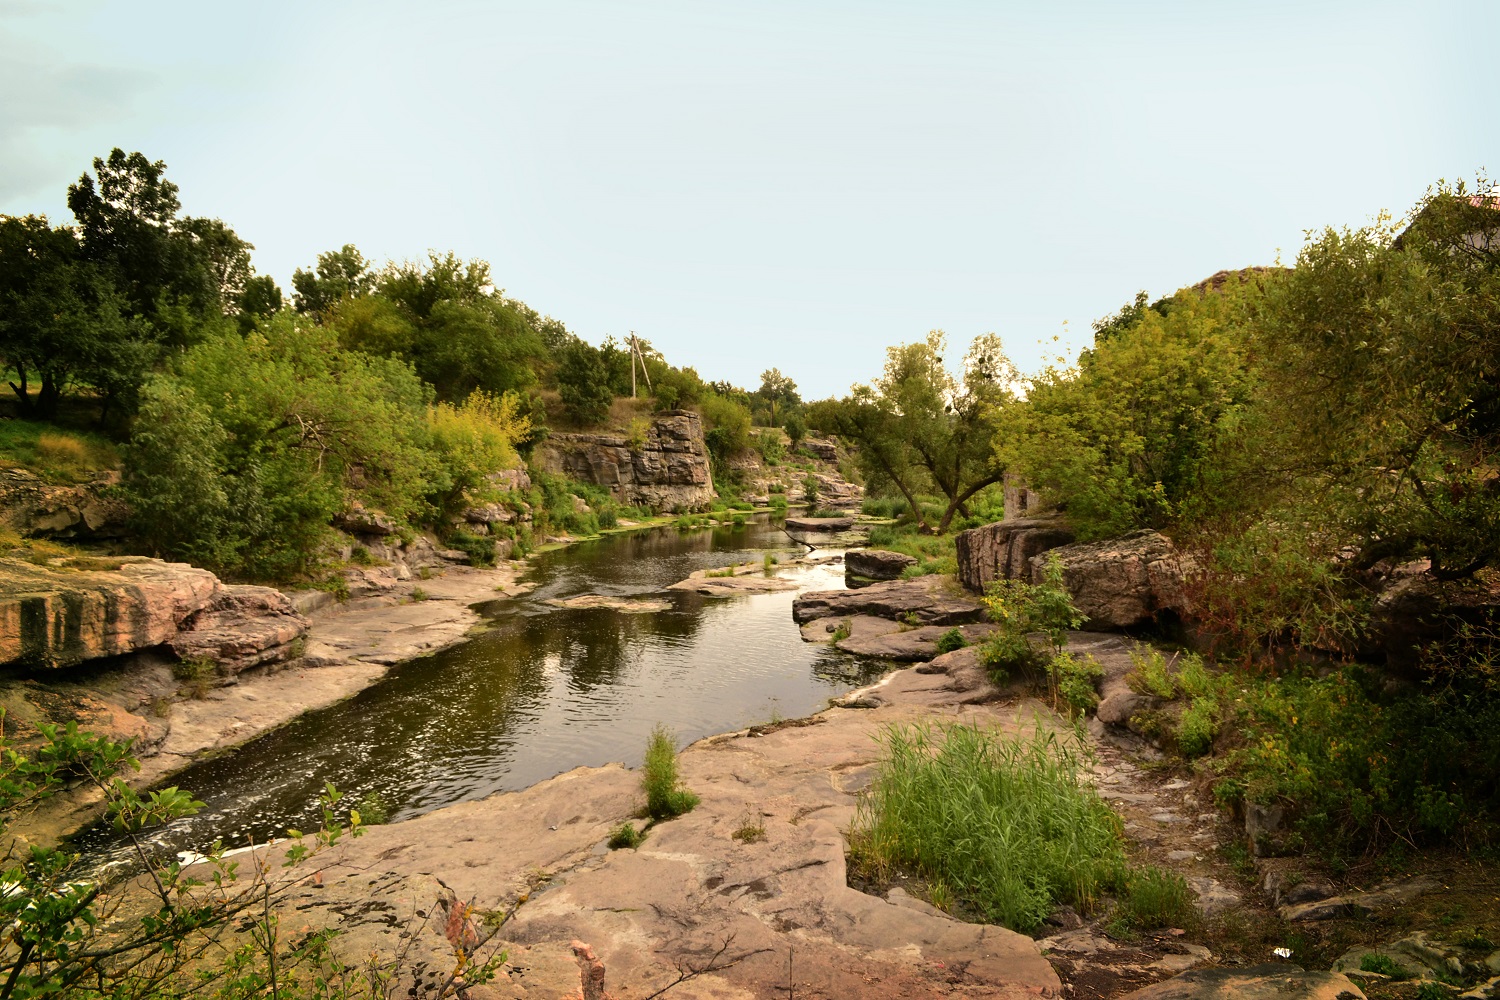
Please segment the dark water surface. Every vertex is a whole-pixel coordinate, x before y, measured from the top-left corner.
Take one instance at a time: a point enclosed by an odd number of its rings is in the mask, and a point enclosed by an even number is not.
[[[161,849],[173,851],[201,849],[221,837],[230,847],[317,826],[317,797],[326,780],[357,798],[377,792],[396,821],[450,804],[524,787],[573,767],[618,761],[638,765],[651,727],[665,722],[684,742],[770,719],[802,715],[821,708],[829,697],[874,679],[880,668],[824,646],[803,643],[791,616],[792,592],[721,599],[661,590],[700,569],[762,559],[767,550],[785,559],[804,551],[776,527],[759,519],[743,527],[681,532],[670,529],[619,535],[542,554],[528,577],[539,584],[532,594],[479,606],[491,630],[452,649],[396,667],[385,679],[344,703],[307,715],[220,757],[194,765],[171,780],[208,804],[198,815],[176,823],[153,838]],[[544,601],[582,594],[666,598],[672,610],[649,613],[555,608]],[[803,589],[842,588],[842,565],[779,569]],[[108,835],[99,829],[80,835],[78,846],[101,861],[116,853]]]

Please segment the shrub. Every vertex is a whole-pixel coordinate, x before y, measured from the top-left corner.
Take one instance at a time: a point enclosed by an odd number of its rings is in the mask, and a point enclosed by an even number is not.
[[[623,821],[611,830],[607,843],[608,848],[612,850],[627,848],[633,849],[638,847],[646,838],[646,831],[637,829],[630,821]]]
[[[670,732],[664,725],[658,724],[649,737],[643,766],[642,785],[647,797],[646,812],[653,819],[659,820],[672,818],[687,812],[699,804],[699,797],[681,786],[678,770],[676,743]]]
[[[1104,675],[1104,670],[1092,656],[1076,657],[1065,651],[1054,655],[1047,666],[1056,695],[1075,712],[1084,714],[1098,705],[1097,683]]]
[[[816,511],[820,501],[819,492],[820,484],[816,476],[809,473],[802,481],[806,502],[809,513]]]
[[[1386,976],[1394,980],[1405,980],[1412,977],[1412,972],[1389,956],[1377,953],[1366,953],[1361,958],[1359,970]]]
[[[1075,741],[1042,731],[1017,739],[959,724],[944,728],[922,727],[890,728],[881,736],[882,754],[874,781],[859,801],[849,838],[851,863],[867,875],[883,880],[903,871],[949,887],[954,897],[984,919],[1024,932],[1034,930],[1060,901],[1088,912],[1103,891],[1124,885],[1126,868],[1118,817],[1080,777],[1082,750]]]
[[[1217,700],[1210,696],[1194,698],[1179,720],[1175,735],[1178,750],[1183,756],[1191,758],[1201,756],[1210,751],[1217,731],[1217,721],[1218,705]]]
[[[1176,694],[1176,685],[1170,672],[1165,658],[1159,650],[1151,648],[1144,649],[1138,646],[1129,651],[1134,667],[1127,680],[1130,687],[1140,693],[1150,694],[1163,699],[1173,699]]]
[[[937,640],[936,647],[939,654],[949,653],[968,646],[968,642],[959,628],[954,627],[943,633]]]
[[[382,795],[377,791],[371,791],[366,793],[358,800],[352,817],[356,823],[363,825],[379,825],[387,823],[389,818],[389,809]]]
[[[472,564],[477,567],[492,567],[496,560],[496,550],[494,537],[476,535],[462,528],[455,528],[449,534],[446,541],[452,548],[462,551],[468,555]]]

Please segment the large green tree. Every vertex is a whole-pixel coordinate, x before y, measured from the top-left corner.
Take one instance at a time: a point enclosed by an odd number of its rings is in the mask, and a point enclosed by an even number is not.
[[[994,454],[993,439],[1003,412],[1014,400],[1015,369],[1004,353],[998,337],[992,334],[975,338],[956,375],[944,364],[945,336],[933,330],[924,341],[888,348],[884,374],[871,385],[861,386],[822,417],[838,433],[856,442],[862,470],[871,486],[894,488],[908,501],[924,531],[946,532],[955,516],[965,512],[968,501],[982,490],[1003,480],[1005,470]],[[920,496],[930,493],[940,494],[946,503],[936,525],[929,524],[920,504]]]

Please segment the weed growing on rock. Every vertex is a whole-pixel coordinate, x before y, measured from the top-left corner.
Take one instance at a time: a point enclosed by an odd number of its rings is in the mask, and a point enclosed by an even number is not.
[[[423,588],[419,586],[413,588],[410,595],[412,602],[418,602],[428,600],[430,596],[428,592]]]
[[[943,633],[937,640],[936,647],[938,653],[943,654],[967,647],[969,643],[959,628],[955,627]]]
[[[1134,667],[1127,679],[1129,686],[1137,692],[1170,700],[1176,696],[1176,684],[1170,671],[1167,660],[1159,650],[1136,648],[1131,650],[1131,657]]]
[[[1403,980],[1411,978],[1412,974],[1409,970],[1387,955],[1375,953],[1368,953],[1362,956],[1360,964],[1360,970],[1386,976],[1395,980]]]
[[[625,848],[635,849],[643,842],[647,835],[644,829],[638,830],[630,821],[624,821],[611,830],[607,843],[608,849],[615,850]]]
[[[755,812],[747,810],[739,826],[732,834],[732,839],[748,844],[757,843],[767,839],[765,827],[759,816]]]
[[[840,622],[831,635],[832,642],[837,643],[849,637],[851,633],[851,629],[847,619]]]
[[[653,730],[648,741],[643,768],[642,785],[647,797],[646,811],[649,817],[656,820],[670,819],[693,809],[700,800],[698,796],[681,786],[675,740],[665,725],[658,724]]]
[[[1087,912],[1102,892],[1125,885],[1126,865],[1118,816],[1079,777],[1084,751],[1074,739],[1039,730],[1018,739],[973,727],[959,726],[890,728],[881,737],[884,750],[874,782],[859,802],[849,840],[851,866],[874,880],[883,881],[902,870],[950,888],[954,898],[982,918],[1023,932],[1035,929],[1060,901]]]
[[[1058,697],[1074,712],[1085,713],[1098,705],[1097,684],[1104,675],[1104,670],[1092,656],[1085,655],[1081,659],[1065,651],[1053,656],[1048,665],[1048,671],[1052,686]]]
[[[389,808],[382,795],[377,791],[371,791],[364,794],[358,801],[354,807],[354,815],[362,825],[379,825],[387,823],[389,819]]]

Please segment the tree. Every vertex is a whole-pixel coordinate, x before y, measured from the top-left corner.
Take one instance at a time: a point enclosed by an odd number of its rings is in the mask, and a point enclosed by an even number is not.
[[[345,244],[340,250],[319,254],[315,270],[296,269],[293,276],[293,304],[297,312],[322,316],[346,298],[357,298],[368,294],[373,290],[376,277],[369,263],[353,244]]]
[[[23,416],[53,420],[63,393],[76,383],[98,390],[105,415],[113,402],[133,395],[158,353],[153,333],[144,323],[126,318],[127,304],[102,268],[84,258],[76,233],[64,227],[52,228],[43,216],[0,217],[0,354],[17,375],[11,384]]]
[[[249,274],[248,245],[218,220],[179,219],[178,185],[165,179],[166,163],[115,148],[108,157],[93,160],[94,177],[86,172],[68,190],[67,202],[76,218],[84,258],[102,269],[126,300],[126,314],[144,317],[160,330],[167,341],[183,347],[197,325],[170,314],[176,308],[192,319],[219,318],[232,309],[233,299]]]
[[[559,393],[571,419],[583,426],[597,425],[607,419],[615,394],[609,386],[609,375],[599,350],[579,339],[575,339],[562,350],[556,375]]]
[[[768,403],[770,411],[770,426],[777,426],[777,405],[795,405],[801,401],[794,381],[781,373],[778,368],[771,368],[761,374],[762,382],[757,395]]]
[[[835,423],[837,432],[859,444],[858,459],[870,484],[892,486],[906,499],[924,531],[946,532],[956,514],[965,513],[968,500],[981,490],[1001,481],[1005,471],[993,452],[993,440],[1002,412],[1013,402],[1016,373],[993,333],[976,339],[965,356],[961,376],[956,378],[944,366],[945,337],[940,331],[932,331],[924,341],[888,348],[884,374],[871,386],[859,386],[825,417]],[[947,502],[936,526],[928,525],[918,495],[930,489],[940,493]]]

